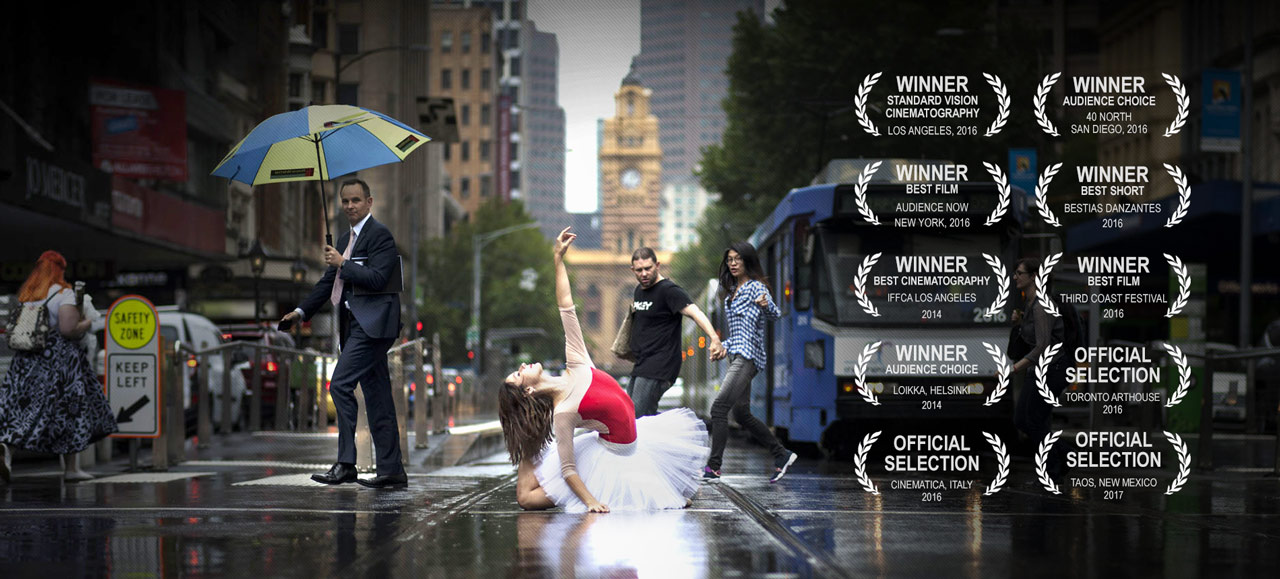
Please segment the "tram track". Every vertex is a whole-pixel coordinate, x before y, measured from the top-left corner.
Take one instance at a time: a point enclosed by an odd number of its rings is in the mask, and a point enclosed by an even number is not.
[[[809,565],[812,577],[852,577],[828,553],[814,548],[783,522],[781,518],[771,512],[760,503],[724,482],[720,482],[712,485],[733,504],[756,523],[762,527],[765,532],[794,553],[796,557]]]

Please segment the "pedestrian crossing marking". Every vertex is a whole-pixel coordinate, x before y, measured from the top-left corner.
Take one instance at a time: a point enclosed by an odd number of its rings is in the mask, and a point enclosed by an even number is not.
[[[85,481],[80,484],[112,484],[161,483],[216,474],[212,472],[156,472],[154,473],[129,473],[111,476]]]
[[[277,475],[245,481],[233,483],[232,486],[288,486],[317,488],[327,486],[344,487],[359,489],[359,485],[353,483],[344,485],[325,485],[312,480],[310,474],[287,474],[285,475]]]
[[[446,477],[493,477],[504,476],[515,472],[516,468],[508,463],[503,464],[491,465],[458,466],[448,467],[428,473],[427,476]]]

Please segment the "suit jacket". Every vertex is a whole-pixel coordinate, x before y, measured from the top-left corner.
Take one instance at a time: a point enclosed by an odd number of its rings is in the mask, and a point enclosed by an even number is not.
[[[303,311],[304,320],[309,320],[329,301],[336,275],[340,275],[344,283],[343,294],[338,306],[340,315],[350,314],[371,338],[396,338],[400,331],[400,301],[398,293],[355,295],[352,290],[356,286],[372,291],[382,291],[399,263],[396,244],[390,230],[370,216],[352,249],[351,256],[341,268],[329,267],[299,308]],[[339,239],[335,249],[344,253],[351,236],[350,230]]]

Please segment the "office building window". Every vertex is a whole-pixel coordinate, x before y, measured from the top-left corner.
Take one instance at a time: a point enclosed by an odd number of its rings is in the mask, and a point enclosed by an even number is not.
[[[460,197],[465,198],[469,198],[470,194],[470,178],[466,177],[460,177]]]
[[[468,31],[463,31],[460,35],[461,52],[465,54],[470,52],[471,49],[472,37],[471,33]]]
[[[481,32],[480,47],[482,54],[489,54],[492,41],[492,35],[488,32]]]
[[[480,186],[479,184],[480,189],[479,193],[482,198],[489,197],[492,193],[492,177],[489,175],[483,175],[479,177]]]
[[[464,104],[461,108],[461,114],[460,125],[470,125],[471,109],[469,104]]]
[[[480,111],[480,124],[485,126],[490,125],[491,121],[492,107],[488,104],[482,104]]]
[[[302,98],[303,82],[304,79],[302,74],[298,73],[289,73],[289,79],[288,90],[290,98]]]
[[[491,86],[491,69],[485,68],[481,70],[480,81],[480,89],[485,90],[490,90]]]
[[[339,54],[348,55],[354,55],[360,52],[359,34],[361,25],[352,23],[339,23],[337,27],[337,37],[338,45],[337,47]]]
[[[481,161],[486,161],[490,160],[491,156],[491,141],[486,139],[479,141],[479,153]]]
[[[511,76],[521,76],[521,58],[517,56],[509,58],[509,70]]]
[[[314,102],[327,102],[326,83],[322,81],[312,81],[312,87],[311,100]]]
[[[327,49],[329,46],[329,24],[328,13],[316,10],[313,14],[311,35],[313,47],[320,49]]]
[[[471,87],[471,73],[470,69],[462,69],[460,72],[460,81],[462,90],[469,90]]]
[[[441,80],[440,82],[442,90],[452,90],[452,69],[441,69]]]
[[[450,161],[452,156],[451,154],[452,148],[452,143],[444,143],[442,154],[443,161]]]
[[[470,160],[470,152],[469,141],[464,140],[460,144],[460,160],[465,162]]]
[[[337,104],[343,104],[353,106],[359,106],[358,101],[358,89],[359,85],[356,83],[343,83],[338,86],[336,98]]]
[[[441,53],[449,53],[452,51],[453,41],[453,31],[445,30],[441,32]]]

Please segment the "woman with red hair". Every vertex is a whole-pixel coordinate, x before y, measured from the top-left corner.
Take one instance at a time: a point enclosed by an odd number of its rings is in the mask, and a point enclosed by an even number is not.
[[[20,288],[18,298],[23,305],[44,303],[48,310],[50,330],[42,350],[17,352],[0,384],[0,448],[4,455],[0,467],[0,477],[7,483],[11,475],[12,446],[36,452],[55,453],[62,456],[65,480],[73,482],[94,478],[80,469],[77,454],[93,443],[118,430],[101,385],[90,368],[86,353],[77,343],[92,323],[83,317],[75,298],[75,293],[65,279],[66,259],[56,251],[46,251],[40,257],[34,270]]]

